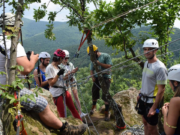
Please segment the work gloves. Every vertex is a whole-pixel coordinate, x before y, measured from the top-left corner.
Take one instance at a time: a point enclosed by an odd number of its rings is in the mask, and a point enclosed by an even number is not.
[[[60,71],[56,74],[59,76],[64,74],[65,69],[60,69]]]

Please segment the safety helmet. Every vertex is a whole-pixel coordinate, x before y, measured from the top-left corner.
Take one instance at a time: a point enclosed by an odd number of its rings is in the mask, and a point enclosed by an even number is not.
[[[55,55],[59,57],[65,58],[65,52],[63,50],[59,49],[58,49],[54,52],[54,56]]]
[[[63,50],[65,53],[65,57],[68,58],[69,58],[69,51],[65,50]]]
[[[178,65],[175,65],[169,68],[168,71],[168,78],[167,76],[168,80],[176,81],[180,82],[180,64],[176,64]]]
[[[155,39],[148,39],[144,42],[143,47],[143,48],[147,47],[154,48],[159,48],[158,41]]]
[[[5,13],[5,25],[15,26],[13,25],[15,25],[15,14],[9,13]],[[0,27],[4,26],[3,25],[3,14],[1,14],[0,19]],[[20,21],[20,25],[23,26],[23,23],[21,19]]]
[[[39,59],[42,58],[51,58],[50,54],[46,52],[41,52],[39,55]]]
[[[93,51],[97,51],[98,49],[99,48],[95,45],[93,45]],[[87,48],[87,52],[89,55],[90,50],[88,46]]]

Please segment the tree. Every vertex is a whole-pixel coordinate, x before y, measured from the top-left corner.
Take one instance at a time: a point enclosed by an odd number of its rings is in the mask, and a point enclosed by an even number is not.
[[[96,35],[101,38],[105,39],[107,45],[112,46],[118,50],[118,52],[124,52],[126,59],[130,59],[137,56],[134,49],[134,45],[140,44],[142,45],[144,40],[151,37],[156,38],[159,42],[160,46],[167,44],[170,40],[170,34],[171,34],[175,19],[178,17],[179,19],[179,12],[178,8],[179,2],[174,0],[168,1],[160,0],[156,1],[152,4],[153,0],[140,1],[130,0],[117,0],[113,3],[108,4],[105,2],[101,2],[99,8],[94,11],[96,23],[99,23],[105,21],[110,18],[112,18],[110,22],[104,24],[96,28]],[[132,34],[132,29],[135,29],[137,27],[143,27],[146,26],[151,26],[151,31],[147,32],[141,32],[139,36]],[[138,63],[143,69],[143,63],[140,58],[134,58],[133,60]],[[160,48],[161,52],[159,53],[166,53],[168,50],[166,45]],[[169,57],[165,56],[163,62],[167,62],[168,58]],[[122,14],[122,16],[118,18],[114,19],[118,14]],[[143,6],[149,3],[152,3],[145,7]],[[152,22],[148,23],[148,20]],[[135,10],[132,9],[139,9]]]

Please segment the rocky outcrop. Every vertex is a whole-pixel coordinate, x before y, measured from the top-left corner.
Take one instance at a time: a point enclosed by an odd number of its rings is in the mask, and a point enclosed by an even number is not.
[[[139,92],[139,91],[134,88],[130,88],[130,89],[118,92],[118,93],[113,96],[113,98],[116,102],[116,103],[122,107],[122,110],[125,122],[131,127],[135,125],[138,127],[140,127],[142,124],[141,120],[141,116],[137,114],[135,108],[137,101],[137,96]],[[103,105],[100,109],[100,110],[95,112],[91,117],[92,120],[96,128],[96,130],[92,127],[89,128],[95,132],[97,130],[100,135],[119,135],[127,129],[119,131],[116,127],[115,125],[114,114],[112,109],[111,112],[111,120],[108,122],[104,121],[104,112],[105,106]],[[129,131],[126,132],[127,135],[131,135],[131,132]]]

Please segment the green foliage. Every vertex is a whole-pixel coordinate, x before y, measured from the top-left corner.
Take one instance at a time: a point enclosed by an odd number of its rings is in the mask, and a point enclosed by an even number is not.
[[[157,38],[159,42],[160,46],[164,44],[169,42],[171,40],[170,35],[172,32],[172,28],[174,24],[176,17],[179,17],[179,10],[177,9],[178,1],[168,1],[160,0],[156,3],[150,5],[145,8],[142,8],[134,12],[132,12],[122,17],[105,24],[97,28],[95,35],[101,38],[105,39],[105,41],[108,46],[112,46],[120,51],[125,53],[127,59],[132,58],[134,51],[133,52],[133,48],[139,41],[141,42],[147,39],[147,35],[150,35],[150,37]],[[113,3],[106,4],[108,3],[101,1],[99,8],[92,13],[95,14],[95,19],[97,24],[110,18],[114,17],[119,14],[123,14],[125,12],[144,5],[150,2],[152,2],[152,0],[140,1],[137,2],[133,0],[117,0]],[[147,32],[146,31],[146,35],[142,35],[142,34],[138,37],[132,34],[132,30],[138,26],[142,27],[145,25],[150,25],[152,30]],[[167,46],[165,46],[160,49],[160,53],[166,53],[168,50]],[[168,58],[168,56],[161,60],[167,64]],[[127,52],[131,52],[132,56],[127,56]],[[150,23],[148,23],[148,19],[149,20],[153,21]],[[104,37],[109,37],[109,36],[112,38],[106,38]]]

